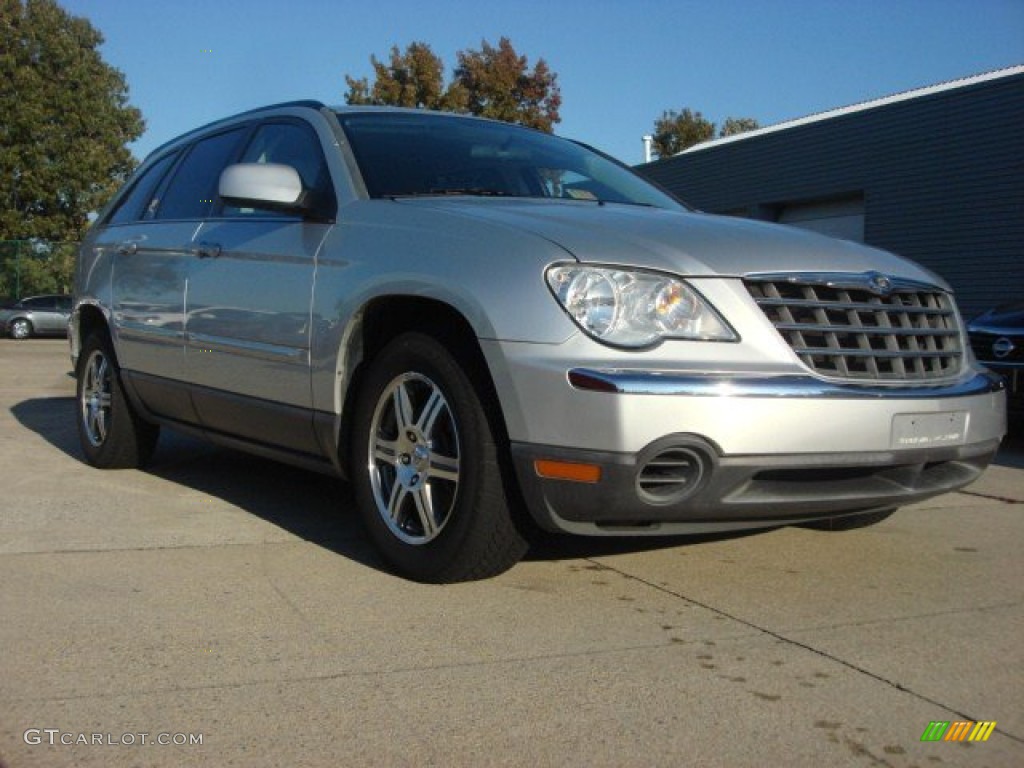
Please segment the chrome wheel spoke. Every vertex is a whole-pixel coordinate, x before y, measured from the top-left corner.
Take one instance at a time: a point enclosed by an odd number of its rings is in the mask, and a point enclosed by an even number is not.
[[[375,442],[373,458],[391,465],[395,464],[398,455],[396,442],[384,439],[378,436]]]
[[[435,387],[423,409],[417,422],[417,427],[423,434],[428,436],[432,433],[434,426],[439,414],[448,406],[440,390]]]
[[[397,425],[400,433],[404,431],[414,423],[412,403],[407,389],[405,383],[400,383],[395,389],[393,396],[394,404],[394,412]]]
[[[429,539],[435,537],[438,531],[438,525],[434,515],[433,503],[428,485],[412,493],[416,509],[423,531],[423,536]]]
[[[396,479],[392,486],[387,509],[388,516],[392,522],[397,524],[399,520],[400,511],[407,492],[401,483]]]
[[[430,459],[430,464],[428,472],[430,478],[445,480],[450,482],[457,483],[459,479],[459,461],[457,457],[451,456],[445,456],[432,451]]]

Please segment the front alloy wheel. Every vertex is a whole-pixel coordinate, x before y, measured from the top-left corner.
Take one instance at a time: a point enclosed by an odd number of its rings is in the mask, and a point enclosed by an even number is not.
[[[516,524],[505,485],[506,449],[496,441],[500,414],[477,351],[463,343],[410,332],[393,339],[370,363],[359,384],[351,436],[351,474],[358,508],[368,533],[384,558],[399,574],[419,581],[441,583],[487,578],[510,568],[526,552],[527,544]]]
[[[395,378],[381,394],[372,418],[369,445],[368,466],[373,493],[378,512],[394,535],[406,544],[417,545],[428,543],[437,537],[451,518],[459,490],[459,435],[450,407],[441,389],[430,378],[418,373],[405,373]]]

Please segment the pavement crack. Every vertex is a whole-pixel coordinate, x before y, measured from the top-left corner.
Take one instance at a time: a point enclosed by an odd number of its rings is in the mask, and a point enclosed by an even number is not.
[[[297,537],[293,539],[213,542],[200,544],[188,544],[190,543],[129,547],[114,547],[74,548],[43,550],[0,552],[0,558],[46,555],[64,555],[103,554],[185,550],[200,550],[239,547],[262,547],[311,543],[306,540]],[[343,536],[336,539],[324,539],[327,544],[347,542],[351,540]]]
[[[997,501],[1011,505],[1020,505],[1024,504],[1024,500],[998,495],[975,492],[975,491],[960,490],[956,492],[963,495]]]
[[[976,722],[982,719],[962,711],[955,707],[931,698],[884,676],[826,651],[783,634],[673,590],[666,586],[590,558],[585,558],[586,561],[604,570],[611,571],[626,579],[634,581],[662,593],[684,601],[688,604],[702,608],[721,617],[726,618],[781,642],[814,654],[918,699],[952,713],[961,719]],[[1018,743],[1024,744],[1024,738],[997,727],[995,731]]]
[[[175,693],[221,690],[237,690],[262,686],[391,676],[423,672],[431,672],[490,667],[578,658],[599,657],[617,654],[659,650],[675,647],[672,642],[658,642],[572,652],[549,653],[458,662],[375,669],[350,670],[323,674],[270,677],[244,681],[171,686],[67,695],[47,695],[35,697],[19,697],[16,702],[61,702],[90,699],[111,699]]]

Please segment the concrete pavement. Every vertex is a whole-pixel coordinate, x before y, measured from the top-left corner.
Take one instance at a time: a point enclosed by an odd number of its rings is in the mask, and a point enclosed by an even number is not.
[[[906,508],[874,528],[840,534],[791,529],[730,538],[671,541],[568,541],[546,545],[508,573],[486,582],[442,587],[406,583],[383,570],[357,523],[346,488],[332,480],[165,433],[151,468],[144,472],[92,470],[79,459],[66,345],[59,341],[4,342],[0,344],[0,763],[8,767],[84,765],[539,766],[1011,766],[1024,764],[1024,441],[1016,440],[979,482],[965,491]],[[930,721],[997,721],[987,743],[920,742]]]

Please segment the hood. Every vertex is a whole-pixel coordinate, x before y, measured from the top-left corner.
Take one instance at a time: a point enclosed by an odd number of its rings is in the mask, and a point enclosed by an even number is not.
[[[893,276],[932,283],[949,288],[943,280],[919,265],[886,252],[791,227],[722,216],[631,205],[533,199],[463,198],[404,198],[403,203],[432,208],[532,233],[560,246],[581,262],[635,266],[691,276],[741,276],[769,272],[879,272]]]

